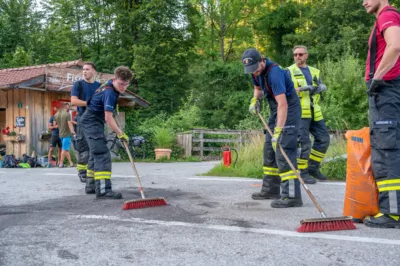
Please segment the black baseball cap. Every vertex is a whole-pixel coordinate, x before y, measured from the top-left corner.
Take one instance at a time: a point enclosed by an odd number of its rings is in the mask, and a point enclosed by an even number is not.
[[[247,73],[251,73],[255,72],[258,68],[258,62],[261,58],[261,56],[259,52],[254,48],[249,48],[243,53],[242,58],[242,62],[244,65],[244,72]]]

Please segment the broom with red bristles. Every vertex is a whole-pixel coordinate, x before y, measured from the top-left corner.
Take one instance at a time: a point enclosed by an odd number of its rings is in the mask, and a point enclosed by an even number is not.
[[[301,225],[297,230],[297,232],[311,232],[330,231],[349,230],[356,229],[351,216],[333,217],[328,217],[320,206],[315,198],[304,182],[299,173],[295,168],[279,143],[277,143],[282,154],[292,170],[296,173],[297,177],[323,218],[305,219],[300,221]],[[259,112],[257,112],[265,128],[272,137],[273,135],[265,120]]]
[[[122,209],[124,210],[135,209],[150,207],[155,207],[167,205],[167,203],[165,199],[161,197],[157,198],[146,198],[144,194],[143,188],[141,184],[139,176],[132,157],[127,144],[126,141],[122,141],[130,160],[131,164],[136,176],[138,184],[139,190],[141,194],[142,199],[126,201],[125,202]]]

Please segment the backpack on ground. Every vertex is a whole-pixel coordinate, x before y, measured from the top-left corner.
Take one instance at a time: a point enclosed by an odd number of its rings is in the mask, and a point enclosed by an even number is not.
[[[18,161],[14,155],[5,155],[4,157],[3,168],[16,168],[19,162]]]

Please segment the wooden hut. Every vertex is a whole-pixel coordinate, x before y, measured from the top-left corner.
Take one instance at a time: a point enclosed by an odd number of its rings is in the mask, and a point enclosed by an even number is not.
[[[49,140],[43,137],[43,132],[48,130],[48,122],[54,111],[53,107],[62,101],[70,101],[70,91],[74,82],[82,78],[82,70],[83,62],[80,60],[67,62],[8,69],[0,69],[0,129],[10,128],[10,131],[16,132],[17,136],[8,136],[0,133],[0,146],[6,147],[6,153],[19,157],[23,154],[31,154],[34,150],[38,155],[43,155],[48,151],[49,145]],[[146,107],[150,104],[147,101],[132,92],[128,91],[121,95],[118,104],[121,106],[131,106],[138,105]],[[98,73],[96,80],[103,82],[113,77],[113,75],[104,73]],[[121,112],[120,117],[124,118],[124,114]]]

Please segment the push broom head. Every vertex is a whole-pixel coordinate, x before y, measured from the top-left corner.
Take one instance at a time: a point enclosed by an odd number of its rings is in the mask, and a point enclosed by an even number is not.
[[[356,229],[356,227],[353,222],[351,216],[344,216],[342,217],[317,218],[315,219],[307,219],[301,220],[301,225],[297,230],[297,232],[311,232],[332,231],[349,230]]]
[[[160,197],[161,198],[150,198],[134,200],[126,201],[124,204],[122,209],[124,210],[135,209],[151,207],[155,207],[167,205],[167,203],[165,199]]]

